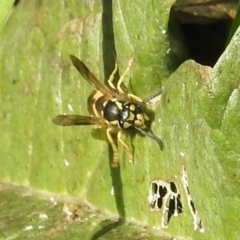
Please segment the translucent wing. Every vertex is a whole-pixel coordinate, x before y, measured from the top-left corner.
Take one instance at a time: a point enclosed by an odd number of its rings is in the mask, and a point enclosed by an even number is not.
[[[71,115],[70,115],[58,115],[52,120],[55,124],[63,126],[83,125],[97,125],[104,126],[106,125],[106,121],[105,123],[104,119],[92,116]]]
[[[70,58],[72,62],[75,67],[84,78],[98,90],[102,92],[105,95],[109,97],[115,96],[117,94],[113,91],[108,87],[99,81],[94,75],[86,66],[81,60],[76,57],[72,55],[70,55]]]

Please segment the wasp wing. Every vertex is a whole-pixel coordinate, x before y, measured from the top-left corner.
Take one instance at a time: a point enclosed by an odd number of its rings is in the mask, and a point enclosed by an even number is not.
[[[65,126],[83,125],[96,125],[105,126],[106,124],[106,122],[102,118],[91,116],[71,115],[58,115],[52,120],[53,122],[54,123],[58,125]]]
[[[109,97],[115,96],[117,94],[109,88],[98,80],[95,76],[87,67],[81,60],[76,57],[72,55],[70,55],[70,58],[72,62],[75,67],[84,78],[98,90],[100,91],[105,95]]]

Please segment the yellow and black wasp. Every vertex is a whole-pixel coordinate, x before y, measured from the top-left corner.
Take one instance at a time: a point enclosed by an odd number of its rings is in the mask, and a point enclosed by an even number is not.
[[[149,129],[151,122],[149,115],[146,114],[145,109],[145,104],[153,98],[154,96],[144,100],[132,94],[125,92],[121,86],[125,76],[130,69],[133,61],[133,57],[130,59],[128,67],[118,81],[116,86],[113,84],[114,76],[118,69],[117,62],[113,71],[108,80],[108,85],[102,84],[86,66],[83,62],[71,54],[70,59],[75,67],[83,77],[87,81],[94,86],[96,90],[92,93],[88,99],[88,109],[91,116],[73,115],[58,115],[53,119],[53,123],[63,126],[84,125],[97,125],[106,128],[107,137],[111,145],[113,152],[113,159],[112,166],[114,167],[118,166],[119,161],[118,148],[116,143],[113,138],[113,135],[117,135],[118,141],[127,149],[130,154],[130,161],[133,161],[133,151],[129,145],[122,139],[122,134],[126,131],[134,129],[143,134],[155,140],[161,148],[162,144],[161,140],[154,135],[147,131]]]

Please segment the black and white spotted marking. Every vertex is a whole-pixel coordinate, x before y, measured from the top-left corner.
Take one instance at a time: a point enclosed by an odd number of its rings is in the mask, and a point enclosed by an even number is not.
[[[185,166],[183,164],[182,169],[182,177],[181,177],[183,188],[184,188],[187,200],[188,206],[190,210],[191,214],[193,218],[193,223],[195,232],[196,231],[200,231],[198,232],[204,233],[204,226],[202,221],[199,216],[198,212],[195,207],[193,200],[190,193],[188,182],[188,174]]]
[[[161,227],[163,228],[167,228],[171,218],[173,216],[177,217],[181,212],[182,214],[182,205],[180,197],[180,193],[177,186],[175,182],[171,181],[167,182],[162,180],[155,180],[151,182],[148,199],[149,201],[151,211],[160,211],[162,208],[163,214],[162,213]]]

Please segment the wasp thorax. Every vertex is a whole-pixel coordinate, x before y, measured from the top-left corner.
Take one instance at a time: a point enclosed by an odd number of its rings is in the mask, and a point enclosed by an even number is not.
[[[125,103],[122,108],[121,115],[119,122],[120,127],[124,129],[134,128],[134,126],[142,129],[146,129],[149,125],[150,120],[149,118],[144,112],[142,108],[139,104],[131,103]]]
[[[121,116],[122,108],[123,103],[119,101],[108,101],[103,104],[104,108],[103,109],[103,117],[112,124],[115,125],[117,125],[119,120]]]

